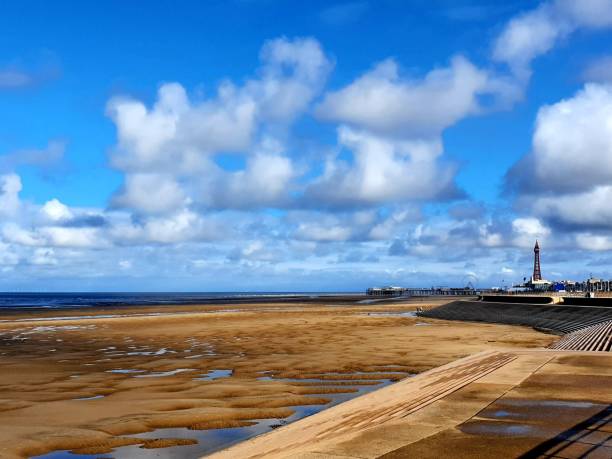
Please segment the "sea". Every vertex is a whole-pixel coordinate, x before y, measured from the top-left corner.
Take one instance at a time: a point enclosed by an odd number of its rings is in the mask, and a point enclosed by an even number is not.
[[[311,299],[349,296],[353,297],[361,295],[354,292],[230,292],[115,292],[61,292],[53,293],[21,292],[17,293],[9,292],[4,293],[0,292],[0,309],[22,309],[29,308],[60,309],[130,305],[136,306],[177,305],[202,304],[236,304],[250,302],[264,302],[272,300],[281,301],[297,301],[305,299]]]

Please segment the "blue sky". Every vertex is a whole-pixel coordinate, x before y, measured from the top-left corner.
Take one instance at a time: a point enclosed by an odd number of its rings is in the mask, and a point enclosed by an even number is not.
[[[544,277],[581,279],[592,273],[610,278],[612,211],[607,207],[612,190],[612,1],[434,1],[291,2],[280,0],[239,0],[224,2],[102,2],[95,3],[25,1],[2,5],[0,28],[0,290],[361,290],[372,284],[459,285],[470,280],[482,286],[509,284],[529,275],[533,240],[541,240]]]

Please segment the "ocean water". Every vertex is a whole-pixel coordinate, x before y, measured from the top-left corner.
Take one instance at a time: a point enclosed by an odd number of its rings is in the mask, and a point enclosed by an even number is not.
[[[0,309],[17,308],[41,308],[62,309],[103,306],[139,305],[144,306],[156,305],[199,304],[226,303],[226,304],[274,300],[297,300],[306,298],[333,297],[351,295],[349,296],[359,295],[355,293],[285,292],[227,292],[179,293],[175,292],[161,293],[157,292],[115,293],[90,292],[86,293],[70,292],[63,293],[0,293]]]

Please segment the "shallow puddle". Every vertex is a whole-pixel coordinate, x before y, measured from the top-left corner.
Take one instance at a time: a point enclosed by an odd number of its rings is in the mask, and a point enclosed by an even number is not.
[[[76,398],[72,400],[83,401],[100,399],[106,397],[103,395],[95,395],[95,396]]]
[[[115,369],[111,370],[108,370],[105,372],[110,373],[122,374],[139,373],[144,373],[145,371],[146,370],[130,369]]]
[[[467,422],[460,426],[460,430],[465,433],[475,435],[486,435],[509,436],[527,436],[532,437],[538,435],[539,429],[533,425],[503,422],[499,421],[488,422],[484,421]]]
[[[232,369],[213,369],[204,374],[199,378],[194,378],[194,380],[203,381],[215,380],[217,379],[230,377],[234,374]]]
[[[355,375],[364,376],[368,376],[372,377],[378,375],[396,374],[397,375],[407,375],[406,371],[399,371],[394,370],[390,371],[372,371],[368,372],[364,371],[356,371],[348,373],[346,372],[331,372],[321,373],[322,375],[327,376],[345,376],[343,377]],[[326,381],[327,379],[322,378],[321,381]]]
[[[564,420],[570,423],[572,419],[581,420],[586,418],[595,411],[606,406],[585,401],[524,399],[507,398],[498,400],[491,406],[481,411],[474,420],[467,422],[459,427],[461,431],[472,435],[515,436],[537,437],[549,435],[553,435],[556,424],[562,425]],[[528,418],[530,424],[524,424]]]
[[[590,402],[578,401],[556,400],[541,400],[503,399],[498,401],[499,404],[520,407],[531,407],[535,408],[540,407],[560,408],[583,409],[591,408],[596,405]]]
[[[417,315],[416,311],[392,311],[388,312],[374,312],[362,313],[365,315],[372,317],[417,317]]]
[[[145,350],[149,348],[143,348],[140,350],[134,350],[126,353],[125,355],[130,356],[142,355],[143,356],[157,356],[166,354],[170,353],[174,354],[177,353],[176,351],[167,349],[168,348],[163,348],[156,351],[152,350]],[[133,347],[131,346],[131,348],[135,348]],[[111,355],[109,354],[107,353],[107,355]]]
[[[504,410],[498,410],[492,413],[492,417],[499,418],[515,417],[519,417],[520,415],[516,413],[514,413]]]
[[[99,455],[101,454],[94,455],[72,454],[68,451],[64,450],[65,451],[57,451],[50,453],[38,456],[32,456],[31,459],[101,459],[112,458],[112,455],[107,454],[105,455]]]
[[[174,370],[162,372],[156,372],[152,373],[135,375],[134,377],[139,378],[157,377],[161,377],[170,376],[185,372],[191,371],[195,371],[195,369],[185,368],[180,368]]]

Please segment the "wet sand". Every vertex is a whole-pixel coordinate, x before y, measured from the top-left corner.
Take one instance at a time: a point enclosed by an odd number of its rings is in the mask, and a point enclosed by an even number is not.
[[[147,441],[128,436],[163,429],[189,428],[199,429],[238,428],[252,424],[256,420],[289,418],[297,406],[320,405],[332,400],[335,393],[356,391],[353,381],[397,380],[484,350],[545,347],[559,338],[522,327],[442,321],[412,317],[409,313],[418,306],[431,307],[446,300],[363,304],[305,302],[228,305],[99,308],[56,312],[10,314],[0,320],[0,456],[8,458],[28,457],[58,450],[73,450],[86,454],[107,454],[116,446],[128,444],[150,448],[171,446],[172,440],[160,441],[149,435]],[[174,446],[167,451],[190,447]]]

